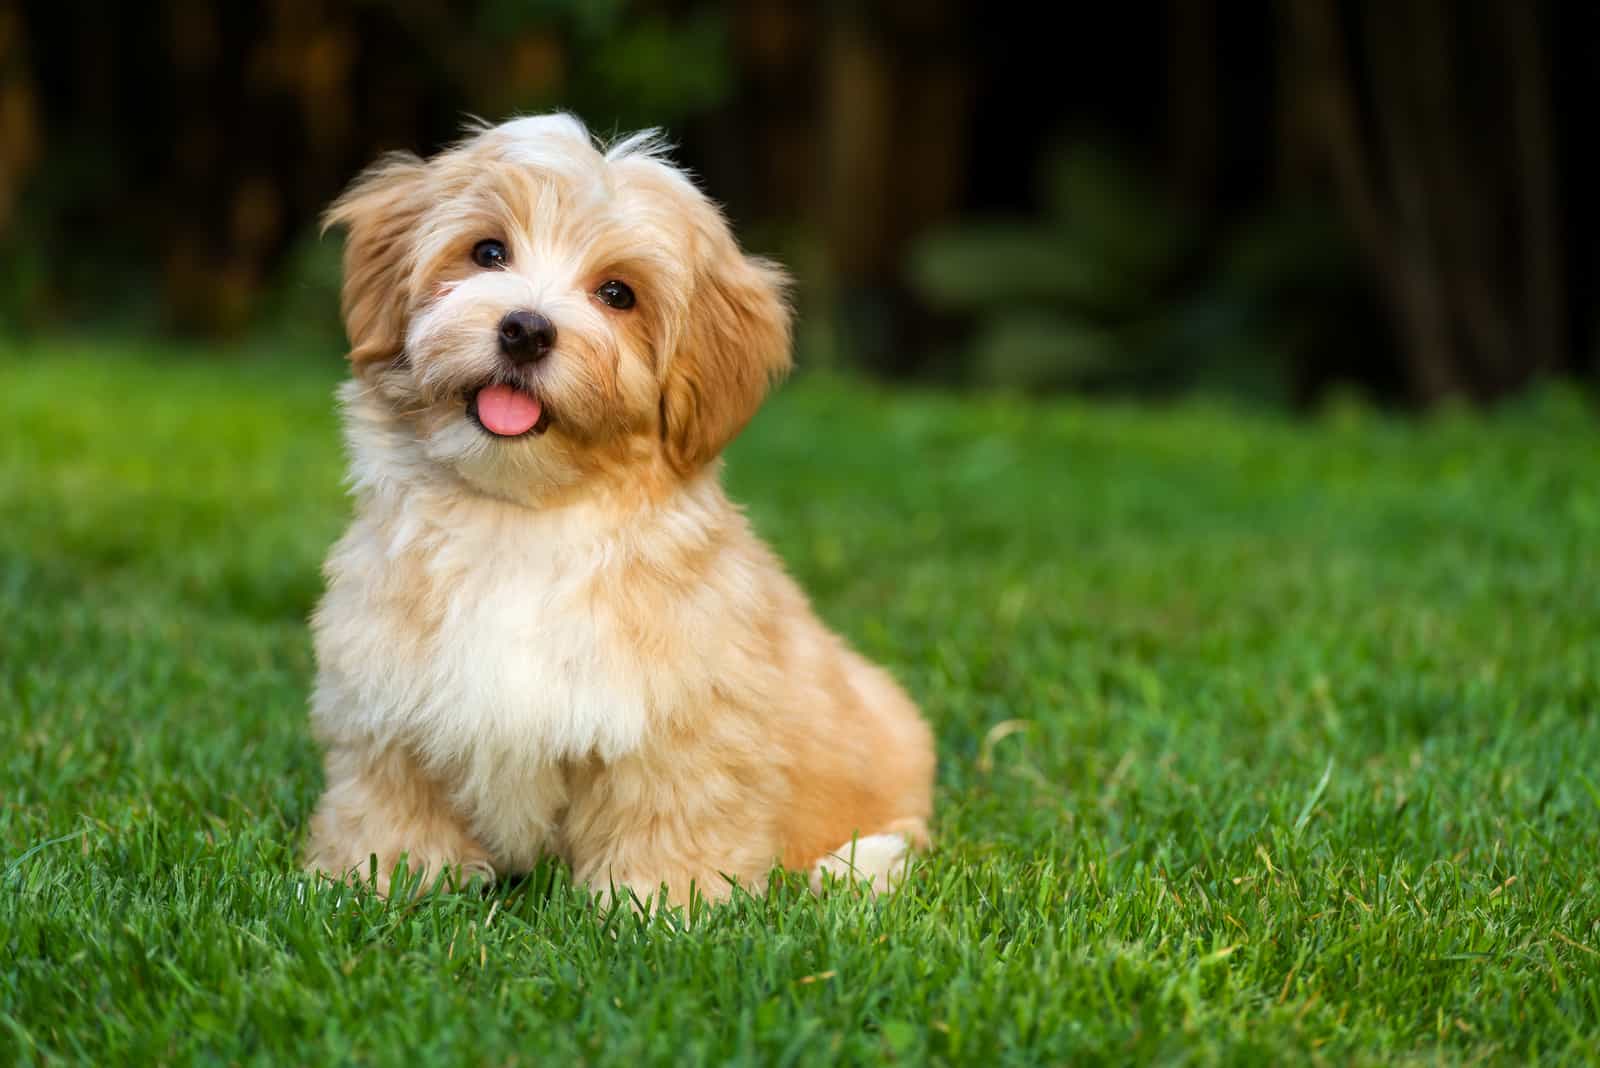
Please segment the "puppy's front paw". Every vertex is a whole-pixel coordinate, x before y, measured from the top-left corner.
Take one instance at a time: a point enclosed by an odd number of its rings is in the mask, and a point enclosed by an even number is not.
[[[760,886],[761,880],[735,881],[723,875],[700,876],[681,873],[660,875],[656,877],[629,875],[620,877],[608,873],[588,875],[580,879],[605,912],[623,904],[640,913],[654,913],[689,906],[692,900],[713,904],[728,901],[736,884],[748,890]]]
[[[409,894],[464,890],[476,885],[482,890],[492,886],[497,876],[486,858],[454,861],[413,857],[405,852],[383,854],[369,853],[366,860],[341,865],[313,857],[306,864],[307,870],[319,876],[374,889],[380,896],[389,897],[393,890],[403,886]]]
[[[415,892],[462,888],[474,882],[493,883],[495,873],[488,854],[472,837],[446,801],[442,789],[404,752],[395,748],[373,753],[362,750],[334,749],[328,755],[328,788],[312,817],[306,868],[330,878],[373,887],[387,897],[403,870],[403,885]]]

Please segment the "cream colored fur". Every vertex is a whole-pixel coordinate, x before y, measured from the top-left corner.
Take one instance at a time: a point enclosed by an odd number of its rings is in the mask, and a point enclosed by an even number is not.
[[[402,857],[431,877],[519,873],[554,852],[588,885],[685,900],[692,886],[713,899],[761,882],[773,864],[864,877],[883,890],[904,867],[907,846],[926,844],[934,760],[930,735],[915,707],[887,673],[863,660],[817,620],[802,593],[720,489],[718,453],[757,408],[769,379],[788,368],[788,315],[777,268],[740,253],[718,211],[642,136],[601,152],[570,117],[543,116],[484,130],[430,162],[397,156],[372,169],[329,212],[347,234],[345,311],[356,375],[342,392],[357,514],[325,565],[329,588],[313,619],[319,669],[311,719],[327,754],[327,790],[312,821],[308,865],[335,876],[365,876],[374,862],[381,889]],[[551,419],[546,433],[495,439],[467,417],[470,391],[493,378],[538,397]],[[534,368],[509,368],[495,349],[495,323],[519,307],[547,314],[559,330],[554,352]],[[638,306],[621,312],[590,297],[606,279],[627,280]],[[506,270],[475,268],[470,249],[484,237],[506,242]]]

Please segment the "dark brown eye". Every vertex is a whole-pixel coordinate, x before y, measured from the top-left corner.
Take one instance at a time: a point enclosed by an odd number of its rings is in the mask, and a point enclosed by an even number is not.
[[[489,239],[478,242],[474,247],[471,254],[473,262],[478,266],[485,269],[495,269],[504,267],[507,261],[507,254],[503,243],[497,240]]]
[[[635,295],[631,288],[623,282],[615,280],[608,280],[598,287],[595,294],[601,302],[616,310],[626,310],[632,308],[635,303]]]

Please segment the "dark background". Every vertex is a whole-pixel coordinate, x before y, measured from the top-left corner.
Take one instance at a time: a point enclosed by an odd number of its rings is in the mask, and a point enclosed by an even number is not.
[[[0,0],[0,335],[107,330],[202,339],[222,356],[248,341],[338,352],[336,238],[318,240],[317,213],[359,168],[386,148],[431,151],[455,138],[467,114],[498,120],[518,111],[571,108],[600,133],[663,125],[754,248],[781,256],[801,279],[801,362],[946,383],[1158,395],[1193,389],[1300,407],[1347,387],[1396,406],[1501,398],[1544,376],[1596,380],[1600,317],[1594,138],[1600,16],[1592,3],[1208,1],[1039,6],[935,2],[703,3],[542,0],[267,0],[251,3]]]

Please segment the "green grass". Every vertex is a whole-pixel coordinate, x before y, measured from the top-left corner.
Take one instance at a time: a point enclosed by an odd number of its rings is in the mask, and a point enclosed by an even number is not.
[[[318,562],[347,514],[330,392],[340,368],[301,360],[217,362],[61,346],[0,355],[0,1061],[328,1063],[957,1062],[1586,1061],[1600,1036],[1600,428],[1576,396],[1551,391],[1488,419],[1451,413],[1414,425],[1347,408],[1304,424],[1197,403],[1159,410],[894,393],[822,378],[792,382],[733,449],[728,481],[832,623],[904,679],[940,736],[937,845],[905,892],[884,901],[811,897],[792,883],[679,923],[597,913],[554,864],[491,893],[393,902],[306,882],[294,862],[321,776],[303,712],[312,665],[304,619],[319,590]]]

